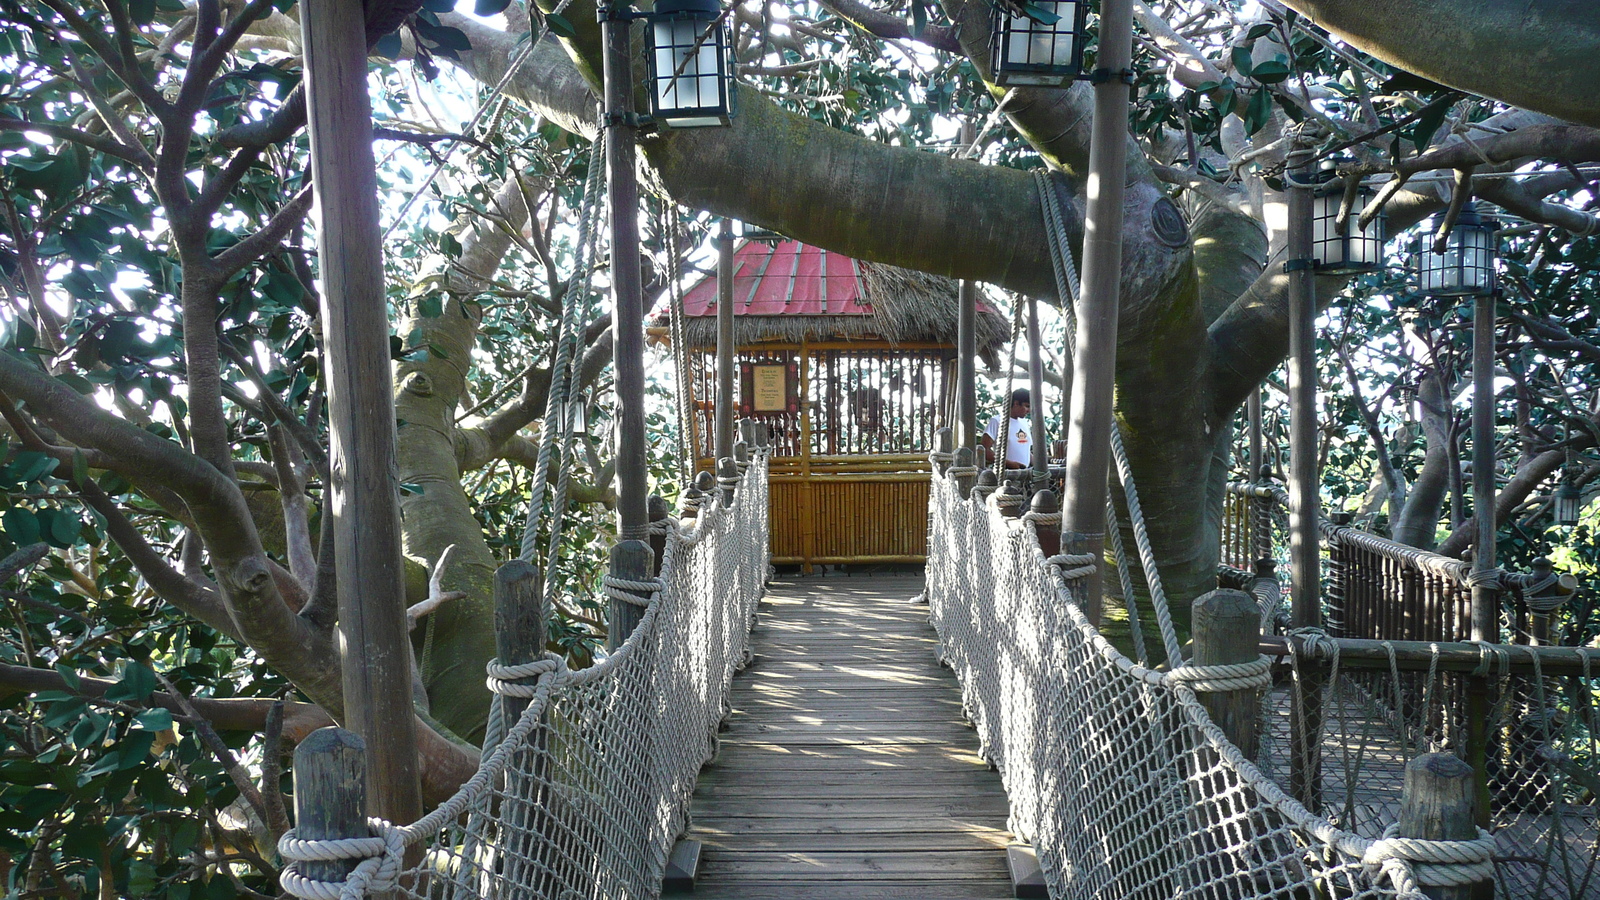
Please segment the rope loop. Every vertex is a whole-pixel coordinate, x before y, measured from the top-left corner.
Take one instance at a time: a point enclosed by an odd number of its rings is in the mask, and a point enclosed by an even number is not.
[[[648,530],[651,535],[663,535],[670,534],[677,526],[677,524],[670,516],[653,522],[648,523]]]
[[[1059,527],[1062,520],[1062,514],[1058,512],[1056,513],[1044,513],[1029,511],[1023,515],[1024,520],[1035,523],[1036,525],[1048,527]]]
[[[1473,640],[1469,642],[1477,645],[1479,652],[1479,663],[1470,674],[1475,677],[1485,677],[1496,673],[1504,675],[1510,673],[1511,653],[1505,646],[1493,642]]]
[[[1496,567],[1483,570],[1474,570],[1467,573],[1464,579],[1465,585],[1470,588],[1482,587],[1501,587],[1507,572],[1502,568]]]
[[[970,466],[951,465],[946,472],[947,475],[953,477],[974,477],[980,470],[978,466]]]
[[[661,578],[652,578],[645,580],[632,580],[606,574],[602,578],[603,593],[610,599],[642,607],[648,607],[664,587]]]
[[[1477,839],[1445,841],[1398,837],[1398,824],[1391,824],[1385,829],[1383,838],[1372,843],[1362,858],[1363,865],[1380,870],[1388,877],[1401,898],[1424,896],[1417,886],[1438,887],[1471,885],[1495,878],[1496,842],[1491,832],[1479,828]]]
[[[1186,686],[1198,693],[1208,693],[1266,689],[1272,685],[1271,661],[1264,654],[1252,662],[1203,666],[1185,665],[1175,668],[1166,674],[1166,679]]]
[[[405,849],[404,832],[383,818],[368,818],[367,825],[373,837],[318,840],[300,839],[293,829],[283,835],[278,844],[279,853],[288,863],[280,873],[280,888],[300,900],[361,900],[370,893],[381,893],[397,887]],[[303,863],[351,860],[362,860],[342,881],[325,881],[309,878],[301,871]]]
[[[536,679],[545,674],[557,671],[563,667],[564,661],[557,655],[546,652],[543,658],[527,663],[515,665],[503,665],[496,659],[491,659],[486,665],[487,678],[486,683],[488,690],[497,695],[526,699],[534,695],[536,685],[524,683],[527,679]]]

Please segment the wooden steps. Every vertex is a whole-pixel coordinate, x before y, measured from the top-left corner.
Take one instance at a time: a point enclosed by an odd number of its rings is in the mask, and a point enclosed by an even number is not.
[[[694,825],[689,837],[703,843],[700,876],[692,896],[712,900],[992,900],[1013,895],[1005,861],[1007,803],[998,777],[978,758],[976,737],[962,717],[959,685],[935,660],[936,638],[927,621],[927,607],[907,602],[923,588],[916,577],[826,577],[775,583],[761,606],[761,620],[751,638],[756,661],[733,681],[732,709],[717,759],[702,771],[692,809]]]

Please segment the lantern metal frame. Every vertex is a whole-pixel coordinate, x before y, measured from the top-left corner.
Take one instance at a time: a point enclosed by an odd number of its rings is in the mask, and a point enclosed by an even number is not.
[[[1480,215],[1470,200],[1462,208],[1447,238],[1447,251],[1441,254],[1433,252],[1433,238],[1426,234],[1414,243],[1411,267],[1418,293],[1431,297],[1461,297],[1494,295],[1498,289],[1499,242],[1497,234],[1499,223],[1494,217]],[[1440,216],[1429,221],[1437,226]]]
[[[1552,497],[1552,510],[1556,524],[1560,526],[1577,526],[1582,508],[1582,490],[1569,478],[1564,478],[1554,491]]]
[[[732,89],[734,66],[730,28],[722,22],[724,11],[717,0],[663,0],[649,13],[626,12],[621,14],[628,19],[645,19],[649,36],[648,67],[648,84],[652,122],[669,128],[713,127],[730,125],[735,112],[735,94]],[[667,104],[666,96],[684,97],[686,85],[694,87],[690,95],[701,101],[708,93],[715,97],[713,102]],[[663,52],[674,62],[674,69],[664,73],[660,68]],[[702,73],[699,66],[709,59],[717,65],[714,73]],[[680,26],[687,23],[700,23],[694,30],[680,34]],[[663,25],[672,42],[662,47]],[[683,65],[685,56],[693,61],[693,72]]]
[[[1342,229],[1338,227],[1338,218],[1344,204],[1349,185],[1330,170],[1316,174],[1311,187],[1313,213],[1312,236],[1312,253],[1315,271],[1324,274],[1360,274],[1380,270],[1384,265],[1384,247],[1387,237],[1387,215],[1381,211],[1363,230],[1359,223],[1359,212],[1377,193],[1363,183],[1357,183],[1350,213]]]
[[[1017,0],[1024,4],[1043,8],[1059,17],[1055,23],[1046,24],[1024,14],[1019,14],[1004,0],[992,0],[990,74],[995,84],[1002,87],[1023,86],[1063,87],[1080,78],[1088,77],[1083,71],[1084,44],[1087,30],[1088,0]],[[1017,61],[1009,50],[1016,50],[1018,41],[1022,42],[1024,61]],[[1034,61],[1034,51],[1043,39],[1043,61]],[[1063,40],[1069,43],[1062,55],[1060,44]],[[1070,7],[1070,13],[1061,14],[1064,7]]]

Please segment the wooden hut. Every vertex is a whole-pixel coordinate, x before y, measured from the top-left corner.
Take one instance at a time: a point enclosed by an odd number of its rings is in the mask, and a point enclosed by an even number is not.
[[[957,284],[951,279],[864,261],[787,240],[774,243],[749,241],[735,247],[733,287],[737,417],[752,419],[769,429],[774,447],[771,463],[771,522],[773,562],[803,565],[925,561],[929,453],[935,431],[951,422],[956,384]],[[688,439],[699,471],[713,469],[716,362],[717,281],[712,275],[692,287],[683,298],[683,341],[692,414]],[[980,354],[990,357],[1010,333],[1005,318],[980,299],[978,338]],[[671,310],[662,309],[654,318],[653,336],[671,342]]]

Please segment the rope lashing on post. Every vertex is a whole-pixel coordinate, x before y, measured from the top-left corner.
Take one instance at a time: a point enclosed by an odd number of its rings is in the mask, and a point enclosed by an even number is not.
[[[529,679],[535,679],[545,674],[558,671],[564,668],[564,659],[548,652],[540,659],[517,665],[503,665],[496,659],[491,659],[486,665],[486,685],[489,691],[497,695],[524,699],[531,698],[536,690],[536,685],[524,683]]]
[[[976,476],[980,469],[980,467],[973,465],[968,466],[952,465],[947,470],[947,474],[951,477],[969,477]]]
[[[1058,554],[1046,558],[1045,563],[1049,566],[1054,567],[1059,578],[1065,581],[1070,581],[1084,578],[1096,571],[1097,567],[1095,557],[1090,554]]]
[[[298,838],[294,830],[284,833],[278,844],[278,852],[289,864],[280,871],[279,884],[282,890],[302,900],[361,900],[370,892],[380,893],[397,887],[406,847],[404,831],[386,820],[374,817],[368,819],[368,828],[373,837],[324,840],[306,840]],[[311,862],[335,862],[358,859],[362,861],[341,881],[320,881],[305,876],[300,870],[300,864]]]
[[[1362,857],[1363,865],[1381,869],[1393,885],[1400,900],[1424,900],[1423,887],[1466,886],[1494,879],[1496,843],[1492,834],[1480,828],[1476,840],[1430,840],[1398,837],[1398,824],[1386,827],[1381,839],[1373,842]]]
[[[663,581],[660,577],[643,580],[632,580],[606,574],[602,577],[603,593],[607,598],[642,607],[649,607],[663,589]]]
[[[1169,679],[1199,693],[1209,693],[1248,690],[1261,690],[1272,687],[1271,661],[1264,654],[1253,661],[1245,663],[1198,666],[1190,664],[1181,666],[1166,673]]]

